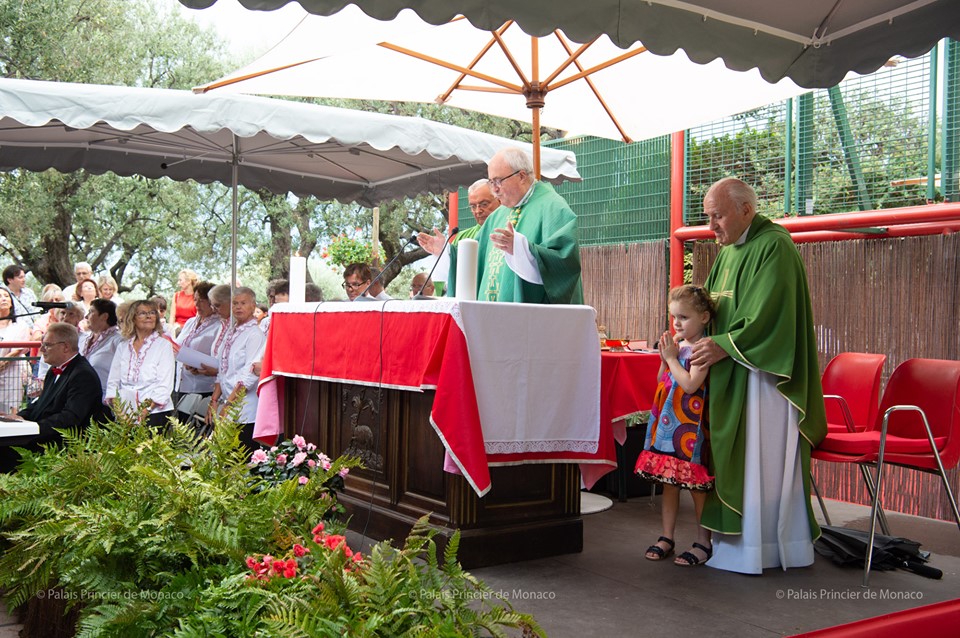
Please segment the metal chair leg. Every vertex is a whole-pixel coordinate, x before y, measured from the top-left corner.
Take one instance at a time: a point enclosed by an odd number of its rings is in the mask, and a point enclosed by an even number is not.
[[[867,488],[869,496],[873,499],[876,491],[873,482],[873,480],[867,468],[863,465],[859,465],[860,470]],[[891,535],[889,525],[881,502],[878,510],[879,518],[879,522],[883,535]]]
[[[811,485],[817,498],[825,521],[827,525],[832,525],[829,515],[826,509],[825,504],[814,478],[811,473],[810,481],[811,479]]]

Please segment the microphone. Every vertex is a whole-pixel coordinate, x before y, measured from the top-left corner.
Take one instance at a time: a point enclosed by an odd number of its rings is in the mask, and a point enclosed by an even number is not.
[[[459,227],[456,226],[448,230],[448,240],[444,242],[440,252],[437,257],[433,266],[429,272],[427,277],[424,283],[413,298],[416,299],[430,299],[433,297],[422,295],[422,292],[427,283],[432,280],[432,275],[443,255],[445,248],[449,243],[449,239],[455,236],[459,231]]]
[[[355,301],[363,299],[366,300],[372,300],[372,298],[368,298],[365,296],[372,286],[381,279],[387,270],[394,262],[398,260],[400,256],[408,245],[412,242],[416,240],[418,233],[414,232],[406,241],[394,257],[382,268],[380,272],[354,300]]]
[[[43,310],[58,309],[64,309],[70,307],[74,304],[71,302],[48,302],[38,301],[32,303],[32,306]]]

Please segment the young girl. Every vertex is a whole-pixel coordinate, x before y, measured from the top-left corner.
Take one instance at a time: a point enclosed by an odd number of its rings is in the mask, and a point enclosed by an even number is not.
[[[646,550],[647,560],[661,561],[673,553],[675,543],[673,539],[678,513],[681,488],[689,489],[694,502],[698,526],[698,537],[691,549],[680,554],[673,562],[682,566],[700,565],[712,556],[711,532],[699,526],[707,491],[713,488],[713,479],[705,465],[708,457],[706,394],[705,383],[708,369],[689,366],[692,345],[705,336],[705,329],[715,315],[715,307],[703,288],[686,285],[670,290],[668,301],[676,337],[664,331],[658,345],[662,361],[658,375],[659,380],[643,450],[638,458],[635,470],[640,477],[663,483],[662,508],[662,536]]]

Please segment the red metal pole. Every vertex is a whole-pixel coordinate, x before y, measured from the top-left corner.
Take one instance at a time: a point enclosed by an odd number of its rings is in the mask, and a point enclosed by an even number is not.
[[[458,225],[458,206],[459,190],[454,190],[449,193],[448,198],[448,228],[452,228]]]
[[[783,226],[792,233],[815,231],[832,231],[855,228],[908,226],[918,224],[939,223],[942,229],[947,223],[960,221],[960,202],[926,205],[874,211],[843,213],[776,219],[772,221]],[[713,239],[714,235],[707,226],[681,227],[673,231],[673,237],[681,241],[689,241],[699,239]],[[876,237],[876,234],[859,234],[860,238]],[[843,233],[844,237],[850,233]]]
[[[683,229],[684,179],[684,159],[685,147],[684,142],[685,136],[682,130],[671,135],[671,168],[670,181],[671,185],[670,206],[670,226],[671,232],[669,248],[669,280],[671,289],[683,284],[684,244],[678,233]]]
[[[857,239],[881,239],[885,238],[943,234],[949,234],[955,232],[960,232],[960,221],[954,222],[934,222],[914,224],[906,224],[888,227],[887,232],[866,234],[838,231],[808,231],[792,233],[792,238],[795,243],[856,240]]]

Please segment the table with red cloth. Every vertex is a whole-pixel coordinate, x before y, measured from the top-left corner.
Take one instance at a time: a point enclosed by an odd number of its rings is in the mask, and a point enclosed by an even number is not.
[[[340,382],[413,391],[435,390],[430,420],[449,457],[448,469],[460,472],[480,497],[491,488],[489,466],[535,463],[578,463],[588,486],[617,466],[612,422],[625,409],[632,412],[644,409],[639,396],[635,402],[616,394],[610,418],[601,418],[600,386],[601,368],[595,325],[595,311],[587,306],[551,306],[438,299],[430,301],[403,300],[275,305],[263,360],[254,438],[269,445],[284,431],[280,419],[284,377]]]

